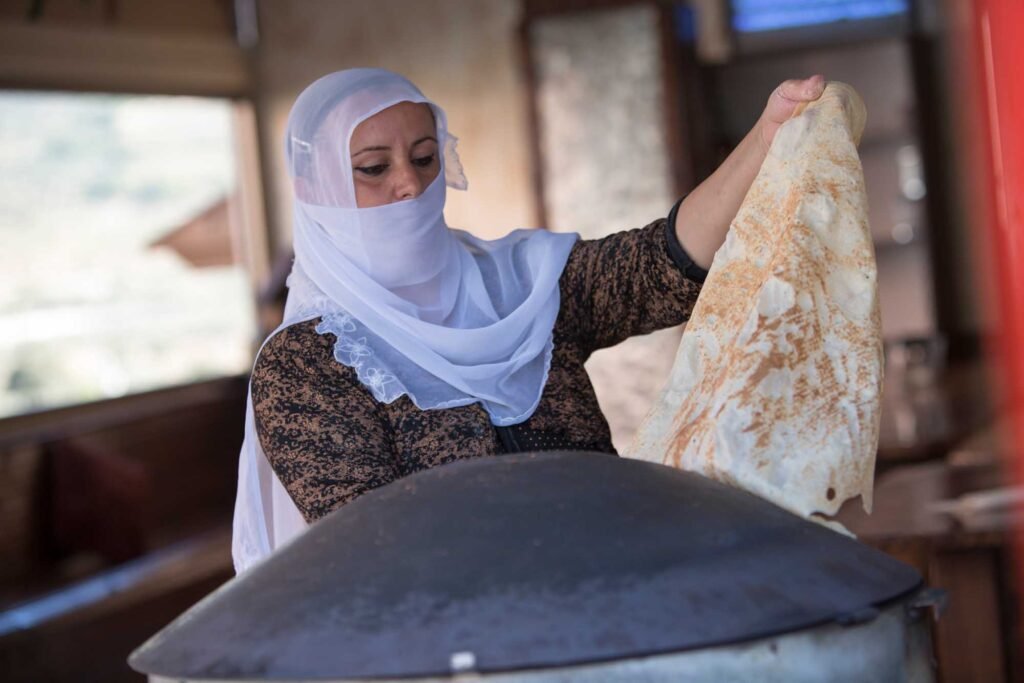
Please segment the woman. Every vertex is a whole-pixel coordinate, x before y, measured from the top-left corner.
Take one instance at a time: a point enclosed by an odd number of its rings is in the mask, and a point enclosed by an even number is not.
[[[708,268],[778,129],[800,102],[818,98],[825,86],[821,76],[780,84],[754,128],[712,176],[673,208],[667,219],[599,240],[579,241],[575,235],[519,230],[491,243],[446,226],[443,215],[446,186],[464,189],[466,184],[444,112],[403,77],[378,69],[353,69],[325,76],[308,87],[296,101],[288,121],[286,152],[295,193],[294,258],[284,322],[262,347],[253,370],[235,513],[233,552],[238,572],[254,564],[319,518],[365,492],[413,472],[460,459],[515,451],[563,448],[615,453],[583,364],[592,352],[631,336],[682,323],[688,318]]]

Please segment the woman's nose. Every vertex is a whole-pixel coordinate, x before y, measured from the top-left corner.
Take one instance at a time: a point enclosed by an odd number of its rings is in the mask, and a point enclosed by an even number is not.
[[[415,198],[422,193],[423,187],[421,179],[415,168],[409,163],[405,163],[395,166],[393,172],[394,188],[394,195],[397,200],[402,200]]]

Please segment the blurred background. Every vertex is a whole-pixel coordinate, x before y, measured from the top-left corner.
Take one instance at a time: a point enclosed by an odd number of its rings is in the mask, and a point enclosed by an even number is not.
[[[469,191],[448,194],[448,223],[491,238],[523,226],[600,236],[652,222],[710,173],[755,122],[770,92],[783,80],[819,73],[854,85],[869,110],[861,148],[877,257],[887,364],[873,516],[845,509],[841,518],[862,540],[911,563],[952,597],[933,634],[941,681],[1024,681],[1019,604],[1021,584],[1011,561],[1023,493],[1010,471],[1023,460],[1013,393],[1022,360],[1007,321],[1020,319],[1021,222],[1019,196],[1005,193],[1009,162],[1000,155],[1013,134],[996,135],[1024,88],[1010,85],[1009,28],[990,22],[994,0],[179,0],[0,0],[0,671],[5,680],[142,680],[124,664],[129,651],[231,575],[230,524],[248,373],[257,344],[279,323],[290,261],[291,205],[283,164],[283,128],[292,101],[308,83],[329,71],[375,65],[403,73],[447,111],[469,181]],[[623,449],[669,373],[681,329],[640,337],[595,355],[588,366],[618,448]]]

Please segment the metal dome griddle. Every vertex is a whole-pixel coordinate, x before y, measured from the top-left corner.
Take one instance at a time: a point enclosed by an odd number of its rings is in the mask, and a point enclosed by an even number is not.
[[[802,519],[748,493],[673,468],[595,453],[549,452],[467,460],[418,473],[371,492],[336,511],[268,560],[217,590],[139,648],[129,661],[139,671],[174,678],[332,678],[423,677],[450,674],[453,653],[472,652],[478,673],[570,665],[702,648],[786,633],[863,613],[866,609],[906,595],[920,585],[920,576],[910,567],[853,540]]]

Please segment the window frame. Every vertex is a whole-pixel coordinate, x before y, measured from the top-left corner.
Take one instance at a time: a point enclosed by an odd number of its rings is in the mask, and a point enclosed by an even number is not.
[[[267,285],[270,275],[270,247],[263,187],[264,171],[260,159],[260,134],[254,95],[255,85],[252,49],[242,49],[231,36],[170,34],[127,29],[37,25],[0,25],[0,89],[84,93],[190,96],[227,99],[231,102],[238,195],[228,204],[234,245],[248,277],[257,334],[263,332],[260,293]],[[238,374],[179,384],[117,397],[50,408],[0,418],[0,454],[16,444],[95,430],[95,425],[132,421],[136,402],[145,414],[184,402],[203,401],[212,393],[221,394],[248,375],[248,371]],[[253,339],[253,351],[259,340]]]

